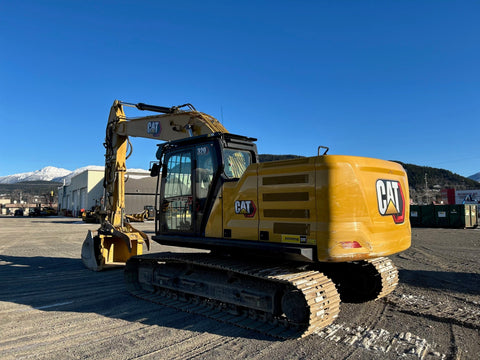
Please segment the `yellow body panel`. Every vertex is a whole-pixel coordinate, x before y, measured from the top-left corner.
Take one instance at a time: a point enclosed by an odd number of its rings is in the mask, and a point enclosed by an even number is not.
[[[228,182],[223,185],[223,229],[232,229],[232,238],[236,239],[251,240],[259,240],[258,219],[258,213],[257,209],[253,214],[235,214],[235,201],[253,201],[255,205],[258,203],[257,198],[258,193],[257,188],[257,166],[254,164],[247,168],[243,176],[236,182]]]
[[[400,164],[376,159],[350,156],[326,155],[315,157],[250,165],[239,182],[225,182],[220,196],[216,201],[206,229],[206,236],[223,237],[225,228],[232,232],[230,238],[257,241],[296,243],[300,245],[317,245],[317,260],[334,262],[358,260],[390,255],[405,250],[410,246],[411,234],[409,219],[408,177]],[[223,220],[220,228],[220,216]]]
[[[218,195],[214,202],[214,203],[209,219],[208,223],[206,225],[205,233],[207,237],[223,238],[223,195],[221,190],[219,197]]]
[[[316,183],[317,213],[317,234],[318,258],[331,261],[343,261],[387,256],[407,249],[411,242],[411,232],[409,220],[409,195],[407,175],[400,164],[375,159],[347,156],[325,156],[319,158],[316,163],[317,177]],[[378,182],[396,184],[400,190],[394,189],[378,189]],[[389,210],[389,205],[399,207],[398,211]],[[353,242],[357,242],[361,247],[352,247]],[[380,208],[387,207],[386,211]],[[392,200],[386,204],[387,200]]]

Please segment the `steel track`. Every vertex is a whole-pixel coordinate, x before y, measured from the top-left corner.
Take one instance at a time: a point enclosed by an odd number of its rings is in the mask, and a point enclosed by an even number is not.
[[[334,263],[314,265],[314,269],[318,270],[327,275],[337,286],[342,302],[361,303],[376,300],[386,296],[394,290],[398,284],[398,270],[390,259],[385,257],[345,263]]]
[[[381,290],[378,294],[374,300],[384,297],[394,291],[399,282],[398,275],[398,271],[396,267],[392,261],[388,258],[384,257],[380,257],[380,258],[365,260],[366,263],[373,265],[376,271],[381,277]]]
[[[318,271],[294,269],[279,266],[263,265],[257,263],[204,254],[159,253],[130,258],[125,269],[125,278],[128,291],[134,295],[143,299],[191,313],[205,316],[216,320],[259,332],[271,336],[284,339],[304,337],[330,324],[335,320],[339,313],[340,299],[334,283],[327,277]],[[308,313],[308,321],[297,323],[288,319],[284,314],[278,315],[227,303],[217,300],[161,287],[157,285],[145,283],[145,279],[139,280],[139,270],[142,269],[142,276],[145,277],[145,269],[149,269],[153,272],[155,268],[173,262],[198,266],[221,272],[233,272],[237,276],[241,276],[258,279],[265,282],[274,283],[283,288],[287,288],[301,294],[298,303],[299,308],[303,306]]]

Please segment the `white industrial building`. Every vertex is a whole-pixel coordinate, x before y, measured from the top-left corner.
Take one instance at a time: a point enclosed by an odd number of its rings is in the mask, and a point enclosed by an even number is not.
[[[88,169],[72,178],[70,185],[65,185],[59,188],[58,194],[59,212],[77,217],[82,209],[90,210],[97,205],[103,204],[104,189],[103,184],[104,170]],[[148,172],[127,172],[126,176],[125,191],[126,213],[131,214],[137,213],[144,210],[144,206],[154,206],[155,193],[156,189],[156,178],[151,178]]]

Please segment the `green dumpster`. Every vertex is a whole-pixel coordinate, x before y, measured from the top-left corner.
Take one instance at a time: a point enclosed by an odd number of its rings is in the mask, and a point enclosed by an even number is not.
[[[434,210],[435,226],[438,227],[450,227],[449,212],[450,214],[450,206],[448,205],[436,205],[435,207],[434,205]]]
[[[422,206],[421,207],[421,221],[420,223],[422,227],[435,227],[436,223],[435,218],[435,205],[424,205]]]
[[[417,227],[421,226],[421,219],[422,207],[419,205],[411,205],[410,208],[410,222],[412,227]]]
[[[449,219],[450,227],[455,228],[461,228],[465,227],[466,220],[465,215],[465,205],[450,205],[449,214]]]

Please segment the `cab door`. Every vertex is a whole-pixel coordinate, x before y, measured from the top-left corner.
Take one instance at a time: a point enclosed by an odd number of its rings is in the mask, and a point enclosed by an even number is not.
[[[200,236],[204,235],[205,222],[204,219],[208,214],[211,207],[214,194],[214,180],[218,177],[217,168],[218,170],[216,152],[214,143],[206,143],[195,146],[195,166],[194,177],[195,181],[194,196],[195,229],[196,234]]]
[[[160,232],[165,233],[194,233],[194,217],[192,205],[193,201],[193,188],[192,183],[193,171],[193,149],[190,149],[172,153],[167,155],[164,164],[162,176],[162,185],[160,209],[161,213],[161,221]]]
[[[204,216],[211,206],[212,188],[218,167],[214,143],[203,143],[178,151],[170,153],[165,155],[162,177],[161,201],[160,205],[161,213],[161,220],[160,233],[178,233],[194,235],[202,235],[204,231]]]

